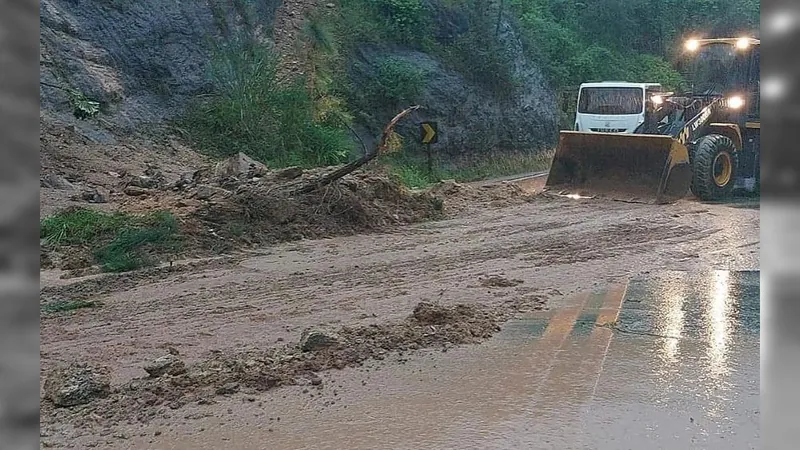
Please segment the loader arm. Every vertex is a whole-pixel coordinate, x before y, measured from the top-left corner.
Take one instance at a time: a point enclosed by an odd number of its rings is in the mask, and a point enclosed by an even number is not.
[[[715,98],[709,104],[704,107],[693,117],[670,133],[668,135],[676,140],[684,146],[691,142],[695,141],[699,137],[705,134],[706,127],[708,126],[712,118],[716,116],[718,112],[724,105],[724,100],[721,98]]]

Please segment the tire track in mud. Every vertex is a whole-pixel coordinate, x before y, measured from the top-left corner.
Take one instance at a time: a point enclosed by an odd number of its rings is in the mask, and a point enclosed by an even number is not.
[[[593,280],[606,280],[628,269],[639,270],[661,264],[655,260],[670,260],[674,244],[703,241],[719,230],[700,226],[707,217],[698,213],[683,220],[679,214],[688,214],[685,207],[655,208],[615,204],[586,205],[566,201],[528,204],[480,213],[470,217],[417,225],[390,233],[293,243],[242,256],[211,266],[170,272],[165,270],[80,282],[64,287],[42,289],[42,296],[78,296],[104,302],[104,306],[71,314],[43,315],[43,368],[76,357],[113,364],[126,374],[140,370],[141,362],[157,355],[158,349],[169,343],[181,348],[189,361],[214,349],[245,348],[275,342],[276,337],[294,341],[300,330],[310,324],[333,323],[359,324],[380,323],[404,316],[419,301],[463,302],[499,306],[508,303],[532,301],[555,287],[568,292]],[[526,280],[522,288],[496,289],[479,288],[478,277],[500,273],[519,275]],[[607,264],[572,266],[611,258],[615,259]],[[653,252],[654,258],[641,256]],[[92,347],[92,353],[80,351]]]

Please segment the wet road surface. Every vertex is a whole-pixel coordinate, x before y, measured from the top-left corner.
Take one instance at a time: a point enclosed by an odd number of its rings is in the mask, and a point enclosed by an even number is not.
[[[403,364],[388,362],[365,369],[349,369],[329,374],[324,389],[312,397],[294,387],[269,393],[263,404],[231,398],[227,418],[210,417],[179,426],[153,439],[128,441],[129,448],[199,449],[204,448],[271,449],[426,449],[744,449],[759,448],[759,272],[718,271],[699,273],[666,272],[573,297],[566,306],[506,324],[499,336],[479,346],[469,346],[412,358]]]

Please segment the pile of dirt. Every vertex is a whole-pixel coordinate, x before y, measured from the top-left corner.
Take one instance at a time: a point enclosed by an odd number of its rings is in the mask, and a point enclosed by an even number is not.
[[[422,191],[412,191],[402,186],[380,164],[370,164],[325,186],[306,193],[298,193],[300,187],[310,185],[338,168],[333,167],[308,170],[292,167],[275,170],[240,153],[219,162],[196,165],[199,169],[178,173],[178,169],[148,162],[140,172],[131,166],[100,165],[105,174],[94,178],[92,183],[76,182],[84,192],[72,200],[95,208],[100,198],[112,210],[137,214],[163,210],[170,211],[178,218],[183,241],[180,254],[149,255],[154,261],[178,258],[205,257],[250,246],[262,246],[283,242],[385,231],[397,226],[456,216],[473,207],[503,207],[532,200],[533,196],[512,183],[496,183],[479,186],[445,181]],[[43,249],[41,261],[44,267],[67,270],[66,278],[98,273],[88,249],[72,249],[62,254]],[[52,173],[43,180],[49,185],[67,185],[76,179]]]
[[[182,257],[204,257],[249,246],[265,245],[304,239],[315,239],[369,232],[383,231],[395,226],[443,218],[443,200],[430,192],[414,192],[395,182],[381,166],[371,166],[307,193],[297,193],[299,187],[309,185],[337,168],[322,168],[310,170],[295,167],[273,170],[241,153],[227,159],[178,176],[150,167],[140,173],[127,173],[114,179],[114,184],[106,187],[119,211],[136,214],[162,210],[171,211],[179,220],[181,233],[183,237]],[[45,266],[84,273],[92,264],[92,258],[71,259],[48,253],[41,258]]]
[[[304,172],[298,168],[289,168],[279,172],[272,172],[255,181],[232,183],[230,179],[217,181],[211,197],[203,196],[206,201],[192,213],[192,217],[202,223],[203,228],[213,230],[213,234],[234,243],[268,244],[303,239],[313,239],[384,230],[394,226],[435,219],[442,216],[443,201],[429,192],[413,192],[396,183],[385,173],[377,168],[349,175],[329,185],[306,194],[294,194],[297,187],[314,181],[323,171]],[[206,183],[194,189],[209,190]]]
[[[190,365],[181,361],[175,349],[142,368],[149,376],[135,379],[121,386],[117,386],[90,401],[77,402],[68,407],[46,395],[42,405],[43,412],[59,422],[70,422],[78,426],[107,425],[120,422],[146,422],[190,403],[213,403],[214,396],[264,391],[283,385],[308,384],[324,388],[318,372],[360,365],[368,359],[383,360],[389,352],[404,352],[413,350],[481,342],[500,330],[499,324],[508,318],[508,313],[473,305],[458,305],[451,307],[428,303],[420,303],[406,320],[396,323],[358,327],[344,327],[335,332],[318,330],[304,333],[304,336],[330,334],[329,338],[315,340],[326,344],[312,346],[294,345],[233,354],[216,354],[206,360]],[[46,384],[58,386],[58,380],[64,380],[64,369],[57,369],[47,377]],[[88,369],[84,366],[74,366],[80,368],[81,378],[87,378]]]
[[[504,207],[529,202],[535,198],[535,194],[527,192],[515,183],[507,182],[480,184],[473,184],[459,183],[453,180],[445,180],[425,190],[430,194],[446,200],[446,210],[449,215],[455,215],[460,214],[474,207]]]
[[[69,207],[87,207],[109,211],[114,210],[129,197],[123,192],[129,180],[150,172],[170,183],[180,178],[187,168],[198,167],[208,164],[208,160],[175,140],[165,137],[148,138],[143,145],[141,137],[121,137],[88,122],[66,125],[40,120],[40,209],[42,218]]]

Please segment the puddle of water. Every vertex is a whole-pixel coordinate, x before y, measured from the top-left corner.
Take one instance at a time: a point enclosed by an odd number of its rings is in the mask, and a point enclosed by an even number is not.
[[[336,383],[326,383],[323,398],[335,400],[335,406],[323,408],[306,396],[275,393],[267,408],[284,416],[279,425],[253,416],[254,406],[240,406],[225,425],[206,425],[215,438],[187,432],[179,444],[158,448],[266,448],[281,449],[466,448],[607,449],[632,448],[747,448],[758,445],[759,354],[757,320],[758,273],[713,272],[704,274],[668,273],[572,298],[565,307],[507,324],[498,336],[483,345],[459,348],[365,374],[353,369],[335,374]]]

